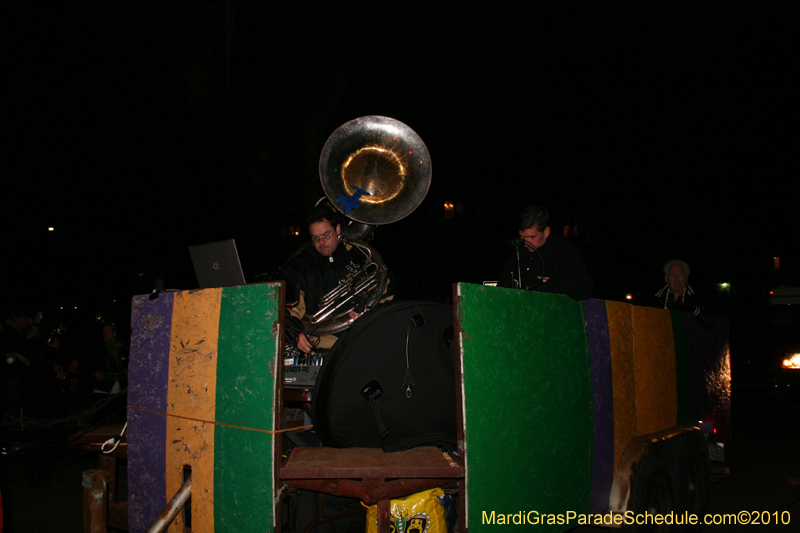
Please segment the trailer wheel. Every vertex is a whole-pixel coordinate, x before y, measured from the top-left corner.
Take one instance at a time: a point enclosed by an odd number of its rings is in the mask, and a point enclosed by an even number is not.
[[[660,459],[654,456],[644,455],[641,460],[634,474],[629,510],[633,512],[633,523],[625,526],[623,530],[630,533],[668,533],[672,531],[672,524],[656,524],[651,520],[645,520],[645,514],[665,516],[674,510],[672,485],[668,471]]]
[[[665,453],[671,464],[670,472],[673,484],[673,491],[676,513],[682,513],[686,512],[701,517],[708,512],[710,497],[710,476],[708,460],[702,442],[698,439],[687,436],[677,439],[666,448]],[[697,525],[684,525],[684,531],[699,531],[704,527],[701,519]]]

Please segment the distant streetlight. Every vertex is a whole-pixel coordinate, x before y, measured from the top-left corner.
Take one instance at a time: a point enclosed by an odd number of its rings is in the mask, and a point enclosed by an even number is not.
[[[49,227],[47,229],[49,232],[53,232],[54,231],[54,227]]]
[[[631,293],[626,293],[625,298],[627,300],[632,300],[633,298],[633,294]]]

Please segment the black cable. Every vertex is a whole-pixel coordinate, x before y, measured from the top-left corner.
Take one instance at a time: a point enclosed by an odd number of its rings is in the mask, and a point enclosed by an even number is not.
[[[530,287],[522,287],[522,281],[521,266],[519,250],[519,245],[520,244],[516,245],[517,265],[517,272],[519,287],[516,287],[522,290],[532,290],[536,287],[541,283],[544,277],[545,271],[545,263],[543,257],[536,246],[530,245],[534,247],[534,251],[539,258],[542,266],[541,274],[538,277],[538,281]],[[512,274],[512,282],[513,280],[513,272]]]

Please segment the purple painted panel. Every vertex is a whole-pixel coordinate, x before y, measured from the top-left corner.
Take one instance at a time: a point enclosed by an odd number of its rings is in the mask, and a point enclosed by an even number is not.
[[[590,503],[591,513],[603,513],[608,510],[610,489],[614,473],[614,424],[612,372],[606,302],[601,300],[588,300],[583,302],[585,318],[587,323],[587,330],[592,378],[594,425],[592,491]]]
[[[728,452],[731,441],[731,395],[728,320],[724,317],[717,317],[713,328],[704,328],[693,315],[684,312],[684,320],[687,342],[689,374],[690,406],[691,422],[706,421],[714,422],[716,431],[715,440],[724,443]]]
[[[174,293],[165,293],[153,301],[146,295],[134,296],[132,307],[132,328],[129,367],[129,382],[128,401],[130,406],[165,413],[166,406],[171,327]]]
[[[128,520],[131,533],[145,533],[167,505],[166,490],[166,449],[165,445],[166,433],[166,416],[135,410],[128,410]]]
[[[146,532],[166,505],[166,418],[163,414],[166,410],[166,403],[172,312],[173,294],[162,294],[157,300],[151,300],[146,296],[137,296],[133,298],[131,351],[129,364],[128,423],[128,474],[129,496],[128,520],[131,533]]]

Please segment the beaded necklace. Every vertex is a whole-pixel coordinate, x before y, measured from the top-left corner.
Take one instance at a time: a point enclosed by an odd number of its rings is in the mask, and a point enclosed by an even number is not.
[[[666,292],[666,296],[664,305],[664,309],[670,308],[669,307],[669,297],[671,293],[671,289],[668,288]],[[680,297],[680,303],[683,304],[685,299],[686,289],[684,289]],[[677,302],[677,299],[675,299],[674,302]]]

